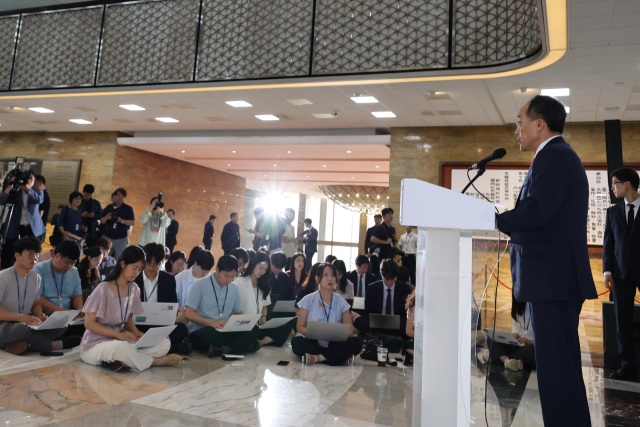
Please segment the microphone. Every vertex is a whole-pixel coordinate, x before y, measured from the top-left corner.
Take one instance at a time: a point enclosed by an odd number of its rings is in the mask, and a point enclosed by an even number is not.
[[[493,153],[482,160],[472,165],[469,169],[469,170],[476,169],[484,169],[487,163],[488,163],[494,160],[503,158],[506,154],[507,153],[505,149],[503,148],[498,148],[500,149],[496,149]]]

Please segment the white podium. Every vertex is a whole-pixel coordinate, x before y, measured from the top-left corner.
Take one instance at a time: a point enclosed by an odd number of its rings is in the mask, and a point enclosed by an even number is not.
[[[418,249],[416,257],[417,269],[416,275],[415,350],[413,384],[413,427],[469,427],[471,420],[471,338],[472,334],[471,317],[472,285],[472,231],[495,231],[495,212],[493,204],[415,179],[402,179],[399,221],[403,225],[418,226]]]

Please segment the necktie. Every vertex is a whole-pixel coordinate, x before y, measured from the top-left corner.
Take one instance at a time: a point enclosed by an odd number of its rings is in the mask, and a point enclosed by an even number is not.
[[[634,221],[634,213],[633,208],[634,210],[634,205],[632,204],[628,204],[629,209],[628,216],[628,232],[630,236],[632,229]]]
[[[358,293],[357,297],[362,297],[363,293],[363,285],[364,287],[363,280],[363,276],[364,278],[363,274],[360,278],[358,288]]]
[[[387,315],[391,315],[392,313],[392,306],[391,289],[387,289],[388,295],[387,293],[386,309],[385,314]]]

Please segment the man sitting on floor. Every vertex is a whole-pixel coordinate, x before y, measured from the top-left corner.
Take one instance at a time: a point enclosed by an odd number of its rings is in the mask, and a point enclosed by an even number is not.
[[[195,280],[209,276],[211,270],[214,266],[214,258],[210,251],[201,251],[196,256],[194,264],[191,268],[181,272],[175,276],[177,297],[179,306],[182,310],[186,310],[186,304],[190,290]]]
[[[192,286],[187,299],[186,319],[190,321],[189,327],[190,333],[189,339],[196,350],[207,352],[208,357],[217,357],[223,354],[230,354],[253,353],[260,349],[260,345],[257,341],[257,328],[247,332],[220,332],[215,329],[224,327],[232,314],[238,315],[243,313],[240,296],[237,286],[232,282],[235,277],[238,266],[237,259],[229,254],[219,258],[215,273],[195,281]]]
[[[296,296],[293,289],[294,288],[293,283],[289,275],[282,271],[285,266],[287,259],[286,255],[282,252],[276,252],[271,254],[271,262],[270,281],[271,293],[278,296],[278,300],[285,301],[295,300]]]

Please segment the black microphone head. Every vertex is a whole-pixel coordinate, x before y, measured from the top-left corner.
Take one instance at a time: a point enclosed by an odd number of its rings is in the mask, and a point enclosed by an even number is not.
[[[500,159],[504,157],[506,155],[507,151],[503,148],[498,148],[500,149],[496,149],[493,154],[496,159]]]

